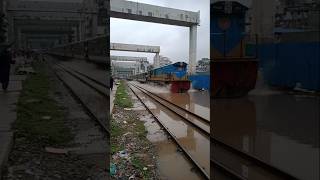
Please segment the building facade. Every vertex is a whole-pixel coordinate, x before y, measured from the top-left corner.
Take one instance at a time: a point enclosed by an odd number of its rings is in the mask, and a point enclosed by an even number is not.
[[[147,57],[141,57],[121,56],[111,56],[111,65],[112,75],[116,77],[126,78],[132,75],[143,73],[148,71],[148,68],[150,65],[147,59]]]
[[[156,64],[152,65],[156,68],[171,64],[172,64],[172,61],[167,57],[159,55],[158,60],[159,60],[158,65],[158,67]],[[157,58],[155,55],[154,60],[154,62],[158,61],[155,59]]]
[[[89,39],[107,34],[107,19],[106,21],[107,13],[107,1],[105,0],[97,1],[99,0],[85,0],[77,2],[69,2],[39,1],[36,0],[32,1],[9,0],[7,3],[6,11],[8,12],[8,21],[9,25],[8,30],[8,35],[9,41],[14,41],[17,48],[32,48],[39,47],[46,48],[62,44]]]

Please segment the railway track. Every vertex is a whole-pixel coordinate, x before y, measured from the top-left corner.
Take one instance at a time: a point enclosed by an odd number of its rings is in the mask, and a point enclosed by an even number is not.
[[[201,131],[208,137],[210,136],[210,122],[203,118],[185,109],[178,106],[167,100],[144,89],[139,86],[132,84],[131,85],[137,88],[146,95],[153,99],[154,100],[158,103],[165,107],[166,107],[172,112],[178,115],[181,119],[185,119],[187,122]]]
[[[71,85],[70,81],[73,81],[80,84],[83,88],[84,86],[88,87],[92,92],[97,93],[102,102],[103,101],[108,102],[108,87],[104,84],[80,72],[74,70],[70,68],[64,66],[60,64],[54,63],[56,69],[54,72],[58,78],[69,91],[79,104],[80,103],[83,108],[90,117],[101,127],[102,131],[106,133],[107,136],[110,136],[110,132],[108,127],[107,126],[107,116],[104,117],[106,118],[99,117],[97,112],[94,111],[95,107],[89,105],[89,103],[80,95],[82,90],[82,89],[77,90]],[[107,112],[107,107],[105,107],[105,111]]]
[[[193,116],[207,124],[210,125],[210,120],[205,118],[186,109],[181,107],[178,105],[164,98],[159,95],[157,95],[157,94],[150,91],[140,86],[136,85],[135,86],[140,88],[141,89],[142,89],[147,92],[155,96],[156,96],[162,100],[179,109],[182,111],[184,111],[184,112],[189,114]]]
[[[208,148],[209,146],[209,138],[210,132],[203,127],[202,127],[195,123],[196,120],[192,121],[181,114],[182,113],[169,108],[169,103],[165,104],[165,100],[161,102],[161,100],[145,91],[144,91],[138,87],[132,84],[131,84],[130,88],[133,93],[145,107],[153,116],[153,117],[159,124],[162,128],[166,130],[166,131],[175,142],[178,147],[180,148],[183,153],[198,170],[205,179],[210,179],[210,169],[209,167],[205,167],[203,161],[202,163],[198,162],[198,160],[191,151],[188,147],[184,146],[179,140],[176,134],[157,116],[148,106],[138,94],[137,91],[141,91],[144,95],[163,107],[165,109],[168,111],[172,112],[177,117],[185,122],[191,128],[198,132],[208,143]],[[208,162],[208,166],[209,164],[209,156],[207,160]],[[210,128],[209,124],[206,128]],[[199,123],[202,120],[198,120]],[[191,114],[188,115],[192,116]]]
[[[130,88],[132,91],[146,108],[167,132],[186,156],[197,168],[201,173],[204,178],[209,179],[210,177],[209,173],[204,169],[188,151],[179,141],[174,133],[169,130],[169,129],[148,107],[133,89],[133,87],[151,99],[175,114],[191,126],[201,132],[209,139],[210,133],[210,121],[207,120],[185,109],[180,107],[173,103],[137,85],[132,84]],[[283,171],[276,168],[260,159],[259,158],[233,147],[214,137],[210,137],[210,141],[213,142],[213,147],[215,152],[222,151],[226,152],[228,156],[237,159],[244,164],[249,165],[251,170],[264,172],[266,177],[269,177],[273,179],[298,179]],[[73,77],[73,78],[89,87],[105,99],[108,94],[107,91],[108,86],[80,72],[64,66],[56,64],[56,66],[60,72],[64,72]],[[232,179],[246,180],[250,178],[240,173],[222,161],[214,157],[210,159],[210,166],[224,174],[227,177]],[[77,94],[72,88],[64,79],[62,75],[57,72],[55,72],[57,76],[69,90],[74,97],[83,107],[93,120],[94,119],[108,135],[110,135],[109,131],[104,122],[101,121],[90,109],[82,99]]]
[[[263,172],[261,177],[265,177],[273,179],[298,179],[291,175],[277,168],[250,154],[237,149],[232,146],[225,143],[221,140],[217,138],[211,136],[210,141],[212,144],[211,148],[218,154],[233,159],[240,162],[245,165],[249,166],[251,170],[259,172]],[[210,127],[210,121],[207,120],[179,106],[178,106],[162,97],[135,84],[130,84],[134,87],[138,89],[147,96],[154,100],[156,102],[166,107],[190,124],[200,130],[208,136],[210,136],[210,132],[206,131],[198,125],[190,120],[181,114],[182,111],[189,116],[197,117],[199,121],[201,121],[206,124]],[[239,171],[235,170],[227,163],[220,159],[216,159],[214,155],[213,158],[210,158],[210,166],[217,170],[227,178],[225,179],[231,179],[246,180],[250,178],[244,173],[241,174]],[[131,89],[138,98],[143,104],[142,99],[138,97],[136,93]],[[145,105],[148,111],[151,111]],[[165,130],[169,129],[164,126]],[[154,114],[152,115],[158,120]]]
[[[210,136],[210,140],[212,144],[210,148],[213,148],[213,156],[210,160],[213,167],[225,173],[229,178],[243,180],[253,179],[248,176],[248,171],[258,172],[258,176],[254,178],[263,179],[263,178],[275,180],[281,180],[283,179],[298,180],[297,178],[271,165],[253,155],[237,149],[232,146],[225,143],[217,138],[211,137]],[[239,163],[240,165],[244,165],[248,167],[247,173],[241,173],[233,168],[230,162],[225,163],[217,158],[220,155]]]

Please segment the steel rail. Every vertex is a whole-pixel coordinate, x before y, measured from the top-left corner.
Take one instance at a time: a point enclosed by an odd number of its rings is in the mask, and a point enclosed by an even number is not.
[[[246,178],[241,175],[240,175],[233,170],[227,167],[221,163],[216,160],[214,160],[210,159],[210,164],[213,164],[213,168],[214,167],[219,170],[223,172],[225,176],[229,177],[236,180],[247,180],[247,178]]]
[[[219,146],[222,147],[228,151],[241,157],[244,159],[247,159],[252,162],[256,164],[256,165],[268,170],[269,171],[273,174],[275,174],[286,179],[298,180],[299,179],[295,177],[273,166],[268,163],[265,162],[259,158],[255,156],[242,151],[235,148],[230,145],[227,144],[216,138],[212,137],[210,137],[210,141]]]
[[[90,109],[86,104],[77,94],[71,87],[61,76],[60,74],[55,71],[54,72],[57,77],[69,91],[76,101],[80,103],[82,107],[85,111],[91,118],[92,119],[98,123],[98,124],[108,136],[110,136],[110,132],[109,130],[103,122],[99,120],[99,119]],[[69,74],[76,79],[77,79],[83,83],[79,78],[76,77],[72,75],[67,71],[64,69],[60,67],[60,69]],[[89,85],[85,83],[84,83],[84,84]],[[88,87],[92,88],[91,86]]]
[[[57,66],[61,68],[65,71],[69,73],[71,75],[85,84],[93,89],[101,95],[103,96],[107,96],[108,95],[107,93],[102,91],[96,87],[84,80],[78,76],[74,73],[69,70],[68,70],[64,67],[62,65],[56,64]]]
[[[137,86],[141,88],[142,89],[143,89],[151,94],[152,94],[165,101],[178,108],[196,117],[204,122],[208,124],[210,124],[210,121],[198,115],[183,108],[162,97],[161,96],[154,93],[142,87],[135,84],[135,86]]]
[[[210,140],[214,143],[215,143],[224,149],[245,159],[249,159],[249,161],[253,162],[257,165],[261,167],[266,169],[272,173],[284,178],[288,179],[297,180],[297,178],[267,163],[263,161],[257,157],[244,152],[237,149],[217,139],[218,138],[211,137]],[[217,168],[221,169],[226,172],[228,172],[231,176],[232,177],[236,179],[247,179],[240,175],[239,175],[235,172],[229,168],[225,166],[219,162],[215,160],[211,160]],[[133,84],[136,88],[139,88],[144,90],[158,97],[163,100],[165,100],[165,99],[137,85]],[[165,101],[171,104],[175,105],[176,104],[169,102],[171,101]],[[189,113],[189,111],[185,110],[185,109],[178,106],[180,108],[184,110]],[[170,110],[176,114],[178,114],[176,112],[170,109]],[[151,96],[146,93],[144,91],[144,93],[150,97]],[[159,102],[161,104],[166,107],[166,106]],[[151,98],[155,100],[155,99],[151,97]],[[143,92],[142,90],[139,91]],[[183,119],[185,119],[184,116]]]
[[[201,166],[201,165],[196,162],[191,155],[190,155],[185,147],[181,145],[174,134],[168,130],[170,129],[166,127],[159,119],[148,107],[143,101],[131,87],[129,85],[129,87],[131,90],[139,100],[145,107],[149,112],[162,128],[166,130],[166,131],[172,138],[176,143],[185,155],[191,162],[193,164],[197,167],[198,170],[200,170],[202,176],[206,178],[206,179],[210,179],[210,177],[207,173]],[[137,87],[136,89],[138,89]]]
[[[147,93],[135,86],[136,85],[130,84],[135,87],[145,94],[149,97],[154,100],[158,103],[160,104],[166,108],[170,111],[177,115],[178,116],[182,119],[186,121],[188,122],[186,123],[188,123],[195,127],[203,133],[208,137],[210,136],[210,132],[205,130],[205,129],[202,128],[198,125],[193,122],[192,122],[188,119],[183,116],[170,108],[166,105],[155,98],[151,96]],[[210,129],[210,126],[209,127]]]
[[[105,84],[87,75],[83,73],[68,66],[64,66],[70,69],[78,74],[87,78],[88,79],[89,79],[97,84],[98,84],[108,89],[110,87]]]

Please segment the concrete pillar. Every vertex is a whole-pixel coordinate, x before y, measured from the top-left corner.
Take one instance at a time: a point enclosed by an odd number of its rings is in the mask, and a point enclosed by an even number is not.
[[[190,27],[189,40],[189,65],[188,72],[191,74],[195,73],[196,64],[196,60],[197,44],[197,25],[193,25]]]
[[[140,70],[139,69],[139,64],[140,63],[136,62],[135,67],[135,71],[134,75],[137,74],[139,74]]]
[[[14,32],[15,34],[14,25],[14,21],[13,17],[11,13],[9,13],[7,14],[8,24],[8,33],[7,31],[8,38],[8,42],[12,42],[16,39],[14,39],[15,35]],[[16,44],[15,45],[16,47]]]
[[[22,29],[18,28],[17,33],[17,38],[18,48],[22,48],[22,43],[21,30]]]
[[[275,9],[275,4],[276,6],[275,0],[253,0],[252,3],[252,30],[252,34],[258,34],[259,38],[263,41],[268,41],[273,39],[274,23],[274,19],[275,13],[274,15]]]
[[[81,16],[79,23],[79,27],[80,41],[84,40],[85,38],[84,22],[82,19],[82,18]]]
[[[26,48],[27,46],[27,38],[25,34],[22,34],[21,37],[21,42],[22,42],[21,46],[22,48]]]
[[[76,41],[80,41],[80,36],[81,38],[80,31],[80,26],[76,26]]]
[[[93,14],[92,20],[92,24],[91,29],[92,27],[92,32],[91,36],[93,37],[97,36],[98,22],[98,17],[96,13],[94,16]]]
[[[160,58],[159,53],[156,53],[155,57],[154,58],[154,68],[158,68],[160,65]]]

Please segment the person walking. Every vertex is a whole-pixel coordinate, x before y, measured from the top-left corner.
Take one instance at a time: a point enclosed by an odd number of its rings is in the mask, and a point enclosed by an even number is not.
[[[111,76],[110,80],[110,84],[111,92],[113,89],[114,80],[112,76]]]
[[[2,88],[5,92],[6,91],[9,84],[10,67],[11,67],[12,60],[12,56],[10,50],[10,46],[8,45],[0,45],[0,81],[2,85]]]

